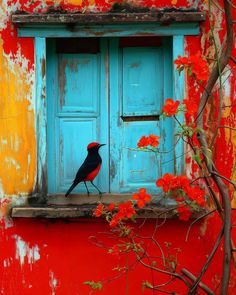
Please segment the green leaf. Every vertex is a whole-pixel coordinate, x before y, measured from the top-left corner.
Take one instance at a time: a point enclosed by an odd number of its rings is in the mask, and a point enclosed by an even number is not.
[[[84,284],[89,286],[93,289],[95,290],[96,289],[101,290],[103,286],[101,281],[96,282],[94,281],[88,281],[84,282]]]
[[[154,287],[150,282],[146,281],[145,280],[142,284],[142,290],[146,289],[145,288],[149,289],[153,289]]]
[[[200,156],[199,154],[196,154],[192,156],[192,159],[198,163],[198,165],[201,165],[201,161]]]

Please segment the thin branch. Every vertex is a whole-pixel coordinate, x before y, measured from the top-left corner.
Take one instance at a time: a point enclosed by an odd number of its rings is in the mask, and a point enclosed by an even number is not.
[[[224,234],[224,229],[225,229],[224,225],[223,225],[216,241],[212,250],[212,251],[208,257],[207,260],[202,268],[200,273],[198,277],[197,278],[189,291],[188,295],[194,295],[197,288],[201,280],[207,269],[215,254],[219,246],[221,241]],[[224,295],[226,294],[228,293],[224,293]]]
[[[174,277],[182,281],[183,282],[189,287],[191,286],[189,282],[187,280],[177,273],[173,272],[174,273],[167,271],[166,271],[162,269],[155,267],[151,265],[149,265],[142,261],[142,257],[141,259],[138,254],[136,254],[137,258],[138,261],[145,267],[149,269],[152,269],[156,271],[167,275],[170,276]],[[147,256],[147,253],[146,254]]]
[[[200,282],[199,285],[199,287],[203,290],[209,295],[214,295],[214,293],[209,287],[204,284],[205,283]],[[190,279],[194,282],[197,279],[196,276],[195,276],[190,272],[186,269],[181,269],[181,272]]]
[[[236,59],[232,56],[230,58],[236,65]],[[236,21],[235,22],[236,24]]]
[[[217,211],[217,209],[215,209],[213,210],[208,212],[202,215],[193,221],[189,226],[186,236],[185,241],[187,242],[189,235],[191,229],[193,225],[202,219]]]
[[[215,171],[212,171],[211,174],[215,175],[223,179],[233,185],[236,190],[236,183],[232,181],[226,177],[222,175]]]
[[[235,131],[236,131],[236,128],[234,128],[229,126],[219,125],[221,126],[217,126],[217,128],[224,128],[229,129]]]

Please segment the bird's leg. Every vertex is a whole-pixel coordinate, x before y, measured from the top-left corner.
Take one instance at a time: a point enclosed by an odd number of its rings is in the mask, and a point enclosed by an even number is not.
[[[87,192],[88,197],[89,195],[90,194],[85,180],[84,182]]]
[[[90,181],[92,185],[96,188],[99,193],[100,197],[102,194],[102,193],[95,184],[91,181]]]

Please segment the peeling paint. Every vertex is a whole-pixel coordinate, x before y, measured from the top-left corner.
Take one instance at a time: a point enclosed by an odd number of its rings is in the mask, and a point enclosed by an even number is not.
[[[49,274],[50,279],[49,284],[51,288],[51,295],[55,295],[56,293],[55,291],[58,284],[58,281],[56,277],[55,276],[54,272],[52,271],[50,271]]]
[[[0,62],[1,82],[0,86],[1,96],[0,123],[0,132],[2,140],[0,143],[1,158],[0,167],[0,180],[2,189],[5,194],[10,195],[18,194],[32,191],[35,180],[36,156],[35,124],[34,119],[34,101],[31,88],[32,72],[28,72],[26,65],[21,68],[17,67],[17,65],[3,53],[2,42],[0,38]],[[20,58],[20,52],[19,54],[19,59],[24,63],[25,58]],[[27,162],[29,158],[31,162]]]
[[[27,260],[29,262],[27,263],[32,265],[34,263],[38,260],[40,259],[39,249],[38,245],[35,245],[31,247],[30,248],[29,244],[24,241],[20,236],[14,235],[13,237],[16,241],[16,254],[15,258],[20,261],[20,265],[22,266],[24,265],[26,258]]]

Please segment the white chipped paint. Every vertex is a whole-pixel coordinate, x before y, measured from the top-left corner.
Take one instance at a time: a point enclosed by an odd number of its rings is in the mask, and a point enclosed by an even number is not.
[[[10,157],[6,157],[5,159],[5,163],[10,167],[11,166],[13,166],[17,169],[15,170],[19,170],[20,169],[20,165],[19,164],[14,158]]]
[[[6,29],[5,28],[6,26],[11,14],[18,10],[21,10],[22,8],[20,1],[15,1],[15,3],[11,2],[10,1],[10,4],[8,0],[3,0],[1,1],[0,10],[0,30]],[[44,2],[46,1],[41,1],[37,7],[36,6],[33,12],[38,12],[36,11],[43,9],[45,9],[49,6]],[[30,5],[34,2],[32,1],[27,2],[29,3],[24,3],[24,6],[28,8],[30,8]]]
[[[33,87],[35,80],[35,71],[33,66],[33,68],[29,70],[28,67],[29,61],[26,57],[22,55],[21,48],[19,47],[16,54],[14,54],[14,58],[11,54],[6,54],[4,51],[3,54],[4,58],[6,58],[8,65],[7,64],[8,71],[10,71],[15,74],[16,66],[18,71],[20,69],[21,73],[24,77],[24,85],[25,83],[29,85],[30,85],[28,93],[22,93],[22,95],[18,95],[14,98],[17,100],[21,100],[26,98],[30,103],[28,108],[29,110],[30,111],[35,109],[35,97],[33,89]],[[19,78],[19,92],[22,87],[20,87],[22,82]],[[17,116],[21,116],[21,114],[17,114]]]
[[[55,275],[53,271],[50,271],[49,273],[50,281],[49,279],[49,284],[51,288],[51,293],[52,291],[51,295],[55,295],[57,293],[55,292],[58,282],[57,277],[56,279]]]
[[[13,260],[13,258],[11,257],[7,258],[5,258],[3,262],[3,267],[5,268],[10,267]]]
[[[38,245],[33,245],[35,246],[30,247],[28,243],[23,240],[20,236],[16,235],[14,235],[13,238],[15,238],[16,242],[16,254],[15,258],[20,261],[22,267],[25,262],[26,259],[28,262],[28,264],[32,264],[31,265],[40,259],[39,249]]]
[[[27,158],[27,162],[28,166],[27,164],[27,170],[23,179],[23,183],[25,183],[26,184],[29,178],[29,171],[30,167],[31,157],[30,153],[28,153]]]
[[[9,3],[8,0],[3,0],[1,1],[0,12],[0,30],[6,29],[5,28],[9,19],[10,14],[20,8],[20,4],[17,0],[16,3]]]
[[[231,69],[232,68],[228,65],[222,74],[222,82],[224,86],[224,96],[226,97],[230,97],[231,93],[231,85],[229,77],[232,75]]]
[[[1,141],[2,146],[3,145],[7,145],[7,139],[6,138],[2,138]]]

